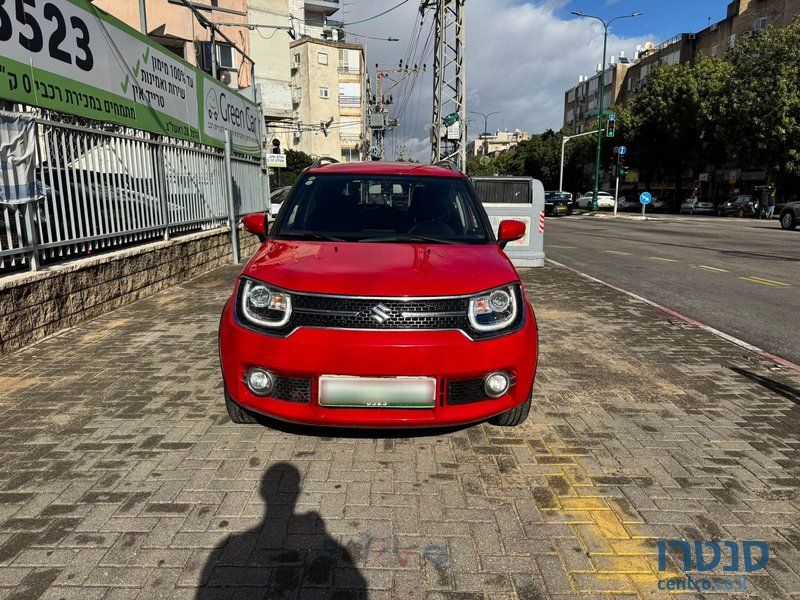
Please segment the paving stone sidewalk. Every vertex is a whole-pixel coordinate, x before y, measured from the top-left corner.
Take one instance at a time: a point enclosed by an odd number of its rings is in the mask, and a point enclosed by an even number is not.
[[[725,542],[764,541],[770,550],[767,567],[748,574],[746,592],[727,596],[800,600],[800,376],[609,289],[553,267],[525,271],[524,280],[540,321],[541,355],[534,408],[524,427],[505,429],[482,424],[450,431],[391,433],[324,431],[294,427],[236,426],[229,422],[223,404],[216,352],[217,321],[237,271],[226,267],[70,330],[0,360],[0,599],[284,598],[505,600],[665,597],[659,578],[683,576],[681,551],[670,551],[665,571],[658,572],[657,540],[717,541],[723,548],[722,561],[709,573],[727,578],[744,574],[722,570],[731,560]]]

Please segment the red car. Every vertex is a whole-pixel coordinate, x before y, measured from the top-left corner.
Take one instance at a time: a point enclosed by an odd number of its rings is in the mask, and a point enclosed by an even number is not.
[[[233,422],[255,423],[255,413],[301,424],[356,427],[427,427],[465,424],[489,419],[497,425],[517,425],[526,419],[530,408],[538,353],[537,323],[517,273],[501,248],[525,234],[525,225],[517,221],[501,221],[496,241],[487,216],[467,177],[456,170],[405,163],[372,162],[314,165],[305,170],[284,202],[268,234],[264,213],[245,217],[245,227],[265,242],[244,268],[221,317],[219,337],[226,406]]]

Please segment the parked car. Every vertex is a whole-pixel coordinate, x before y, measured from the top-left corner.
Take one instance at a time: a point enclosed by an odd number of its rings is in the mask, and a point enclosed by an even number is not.
[[[783,206],[779,216],[781,227],[788,230],[796,228],[800,222],[800,201],[792,201]]]
[[[609,208],[613,209],[614,205],[614,198],[609,192],[598,191],[598,204],[599,208]],[[577,203],[578,207],[584,209],[591,208],[593,199],[593,191],[589,191],[578,198]]]
[[[661,197],[653,197],[651,201],[647,206],[646,211],[651,212],[655,212],[664,213],[669,211],[669,201]]]
[[[680,214],[715,214],[715,206],[713,198],[709,197],[691,197],[684,200],[680,207]]]
[[[738,217],[753,216],[757,214],[757,204],[752,195],[740,194],[730,198],[719,206],[716,211],[718,216],[723,216],[734,215]]]
[[[291,186],[282,186],[271,191],[270,196],[270,215],[274,217],[278,214],[282,204],[291,189]]]
[[[559,215],[568,215],[572,214],[572,206],[571,195],[565,192],[555,191],[545,191],[545,207],[546,215],[552,216]]]
[[[471,423],[487,419],[494,424],[511,426],[524,422],[530,409],[538,351],[536,319],[514,266],[502,250],[507,243],[525,236],[524,222],[501,220],[496,238],[487,215],[464,174],[448,168],[381,162],[311,165],[301,175],[259,250],[244,268],[223,311],[218,334],[227,414],[236,423],[254,422],[256,414],[312,425],[360,427],[431,427]],[[267,235],[265,214],[251,214],[243,219],[247,230],[263,238]],[[385,203],[383,193],[372,194],[372,188],[405,197],[406,202]]]
[[[618,202],[617,207],[619,211],[641,211],[641,205],[638,199],[633,197],[622,196],[618,198]]]

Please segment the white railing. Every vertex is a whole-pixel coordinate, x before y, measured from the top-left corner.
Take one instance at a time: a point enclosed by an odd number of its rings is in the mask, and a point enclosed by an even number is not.
[[[37,118],[37,183],[42,194],[40,199],[26,205],[0,205],[0,275],[57,261],[226,225],[229,221],[224,153],[217,149],[174,140],[159,140],[137,130],[113,131]],[[260,163],[255,158],[233,155],[230,174],[237,216],[266,210],[266,193]]]

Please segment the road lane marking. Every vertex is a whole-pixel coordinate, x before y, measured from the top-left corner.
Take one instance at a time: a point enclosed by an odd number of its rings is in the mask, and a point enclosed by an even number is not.
[[[684,315],[639,295],[582,272],[550,258],[545,258],[546,262],[567,270],[584,278],[602,285],[649,305],[667,314],[719,337],[729,342],[759,355],[796,372],[800,373],[800,365],[794,363],[726,333]]]
[[[753,276],[751,277],[739,277],[740,279],[757,283],[764,285],[772,286],[777,287],[790,287],[790,285],[786,283],[771,280]]]
[[[679,261],[667,258],[652,256],[647,258],[650,258],[648,259],[667,262],[671,262],[674,263]]]
[[[576,249],[576,247],[574,246],[569,246],[552,244],[548,244],[548,247],[552,248],[567,249]]]
[[[722,272],[726,273],[730,271],[727,271],[727,270],[709,266],[703,265],[696,265],[695,268],[697,268],[709,271],[716,272]]]
[[[604,250],[601,252],[614,254],[621,255],[629,255],[632,253],[618,251],[608,250]]]

